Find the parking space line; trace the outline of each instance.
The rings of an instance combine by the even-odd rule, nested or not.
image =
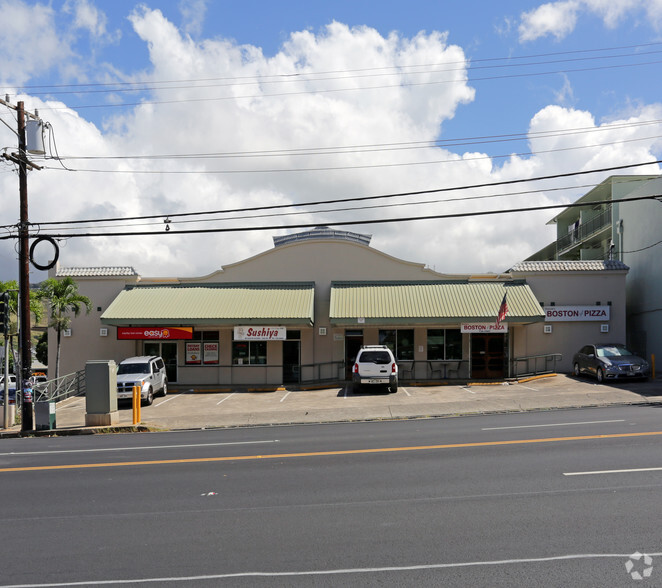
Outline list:
[[[411,397],[411,395],[406,388],[402,387],[398,388],[406,393],[405,394],[409,397]]]
[[[217,406],[221,404],[221,403],[235,395],[235,393],[234,393],[229,394],[229,395],[222,399],[216,404]]]
[[[469,387],[459,387],[463,390],[470,392],[470,393],[475,395],[477,393],[474,391]]]
[[[288,391],[283,397],[280,401],[281,403],[288,397],[291,392],[292,391]]]
[[[159,406],[165,403],[175,399],[180,396],[181,396],[181,393],[178,394],[172,395],[171,395],[165,398],[157,404],[154,406]]]
[[[520,384],[515,384],[515,385],[528,390],[534,391],[538,391],[540,389],[525,386]]]

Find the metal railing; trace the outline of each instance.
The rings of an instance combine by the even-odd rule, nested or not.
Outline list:
[[[558,362],[562,360],[562,353],[553,353],[551,354],[537,355],[515,358],[511,360],[511,377],[516,377],[537,375],[556,372],[556,366]]]
[[[73,396],[80,396],[85,395],[86,390],[85,381],[85,369],[74,373],[59,377],[59,378],[36,384],[33,389],[34,402],[52,401],[57,402]]]
[[[578,227],[574,229],[556,241],[557,252],[561,252],[573,246],[581,243],[589,237],[607,226],[611,225],[612,219],[612,209],[609,207],[589,220],[581,223]]]

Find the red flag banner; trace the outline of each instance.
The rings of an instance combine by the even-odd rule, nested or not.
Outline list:
[[[502,302],[498,312],[496,323],[497,329],[505,318],[508,311],[508,307],[507,302],[506,295],[505,293]]]

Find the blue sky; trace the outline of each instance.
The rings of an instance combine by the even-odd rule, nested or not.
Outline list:
[[[46,225],[61,221],[159,216],[150,223],[134,221],[82,224],[74,230],[98,234],[132,226],[136,232],[158,231],[159,237],[60,237],[62,266],[132,265],[145,275],[201,275],[272,247],[272,237],[287,229],[180,235],[179,230],[320,223],[352,219],[374,220],[572,202],[609,173],[544,184],[532,178],[661,159],[662,0],[586,0],[493,2],[245,1],[240,3],[197,0],[150,3],[74,0],[43,2],[0,0],[0,43],[4,60],[0,72],[0,91],[34,109],[52,126],[51,146],[42,171],[29,174],[31,218],[43,234],[72,235],[72,226]],[[372,245],[387,253],[450,273],[501,272],[554,239],[554,229],[545,225],[553,211],[448,220],[427,220],[353,226],[349,229],[374,235]],[[388,198],[372,209],[348,210],[336,200],[512,180],[526,180],[517,196],[499,188],[459,191],[452,196],[489,198],[449,204],[447,195]],[[2,224],[17,222],[17,174],[7,163],[0,170]],[[0,270],[8,280],[17,271],[13,241],[0,241]],[[14,148],[12,112],[0,106],[0,148]],[[248,209],[232,215],[218,213],[204,224],[184,224],[178,213]],[[251,209],[289,204],[297,215],[258,217]],[[324,212],[302,204],[325,200]],[[659,173],[657,164],[632,172]],[[161,234],[166,217],[172,220],[169,235]]]

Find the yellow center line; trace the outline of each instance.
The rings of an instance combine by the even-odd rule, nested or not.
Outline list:
[[[0,468],[0,473],[15,472],[96,468],[155,465],[218,462],[291,458],[332,456],[414,451],[450,449],[527,444],[545,443],[638,437],[662,435],[662,431],[632,433],[544,438],[517,440],[493,441],[450,444],[362,449],[273,454],[176,459],[79,464]]]

